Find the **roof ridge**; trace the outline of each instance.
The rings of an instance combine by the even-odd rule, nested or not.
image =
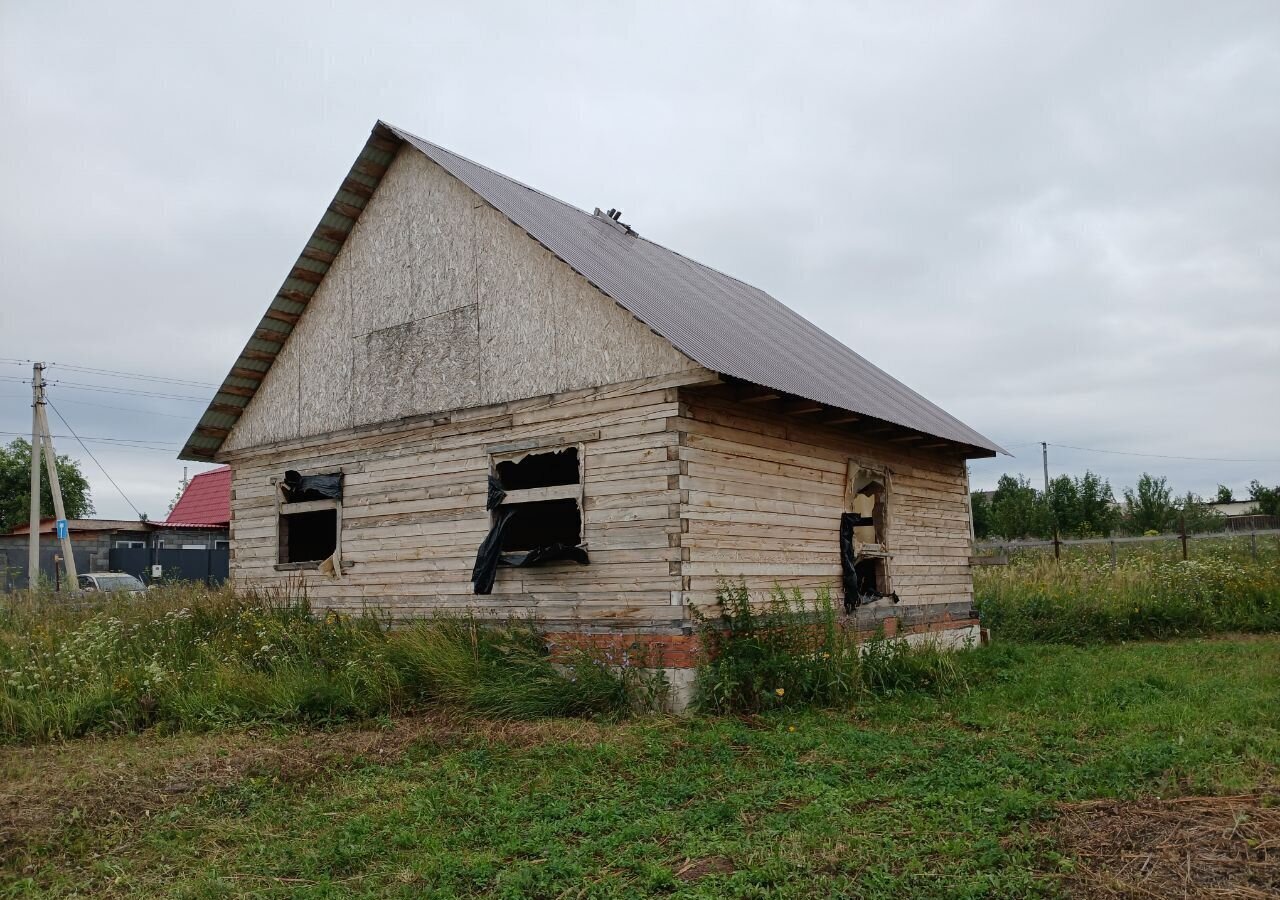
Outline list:
[[[589,218],[595,218],[591,214],[571,203],[485,165],[406,130],[379,119],[377,123],[384,126],[401,137],[425,144],[440,152],[447,154],[470,165],[474,166],[524,189],[569,208]]]
[[[420,136],[380,119],[378,123],[399,134],[406,136],[456,158],[516,185],[571,209],[591,219],[596,217],[592,214],[570,202],[535,187]],[[764,293],[776,300],[773,296],[763,289],[739,277],[684,254],[639,232],[632,232],[633,236],[639,240],[680,257],[692,264],[715,273],[750,288]]]

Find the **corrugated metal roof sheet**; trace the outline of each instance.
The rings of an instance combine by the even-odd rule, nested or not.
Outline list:
[[[416,148],[462,182],[598,288],[700,365],[726,375],[993,453],[1002,448],[895,379],[763,291],[695,261],[453,153],[401,129],[378,122],[370,141],[386,133]],[[183,452],[188,453],[200,429]]]

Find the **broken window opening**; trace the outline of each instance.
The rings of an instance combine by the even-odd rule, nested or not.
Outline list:
[[[488,486],[486,506],[492,513],[490,531],[478,550],[472,576],[473,589],[476,594],[491,593],[498,565],[521,567],[559,560],[571,560],[584,565],[589,562],[583,542],[582,483],[579,447],[531,453],[495,462]]]
[[[282,512],[278,522],[279,544],[279,564],[303,563],[319,563],[334,555],[337,548],[338,512],[335,508],[292,513]]]
[[[847,506],[850,511],[842,514],[840,526],[840,552],[846,613],[851,613],[861,605],[889,597],[895,604],[899,599],[891,589],[888,567],[887,534],[887,492],[888,473],[858,466],[851,461],[847,478]]]
[[[582,530],[581,515],[577,501],[571,498],[528,503],[504,504],[501,509],[512,511],[502,536],[500,548],[503,553],[532,550],[536,548],[555,544],[575,546],[582,542]]]
[[[531,453],[520,458],[498,462],[494,467],[502,489],[510,491],[575,484],[580,483],[580,474],[578,448],[572,447],[561,450],[544,453]]]
[[[885,566],[885,559],[878,557],[868,557],[857,560],[855,564],[855,574],[857,590],[861,603],[872,602],[888,595],[888,587]]]

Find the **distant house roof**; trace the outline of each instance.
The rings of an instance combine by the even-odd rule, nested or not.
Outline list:
[[[68,530],[72,532],[111,531],[150,531],[153,527],[151,523],[138,520],[84,519],[69,519],[68,524]],[[39,529],[39,534],[52,534],[55,530],[55,518],[42,518]],[[24,523],[10,530],[8,534],[29,534],[30,530],[28,523]]]
[[[226,465],[194,476],[165,521],[157,524],[170,527],[215,526],[228,526],[230,518],[231,469]]]
[[[938,437],[965,447],[968,456],[992,456],[1003,449],[892,377],[765,292],[645,239],[607,215],[590,214],[390,125],[378,121],[351,170],[276,297],[180,455],[189,459],[209,459],[214,455],[252,397],[398,151],[407,144],[426,155],[603,292],[698,364],[721,374]]]

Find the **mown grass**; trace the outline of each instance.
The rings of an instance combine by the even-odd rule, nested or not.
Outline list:
[[[975,571],[975,602],[984,623],[999,640],[1081,643],[1237,632],[1280,632],[1280,540],[1261,538],[1252,546],[1247,538],[1196,541],[1191,558],[1185,561],[1162,545],[1130,545],[1113,566],[1106,546],[1073,547],[1059,560],[1042,550],[1013,553],[1008,566],[979,567]]]
[[[388,756],[368,750],[359,731],[347,738],[362,749],[303,779],[269,767],[193,788],[126,821],[102,824],[66,811],[66,794],[102,780],[77,768],[76,751],[50,747],[1,750],[10,789],[62,779],[60,812],[46,829],[27,827],[8,858],[7,896],[121,893],[135,896],[418,897],[1018,897],[1054,895],[1074,863],[1052,837],[1057,803],[1095,798],[1237,792],[1276,783],[1280,744],[1280,637],[1095,646],[992,646],[959,656],[970,690],[939,695],[915,691],[862,700],[844,712],[781,710],[744,718],[647,718],[568,731],[551,722],[536,734],[426,727]],[[269,750],[299,738],[259,735],[257,753],[236,733],[203,737],[215,757],[219,740],[240,740],[236,755],[273,759]],[[101,760],[129,759],[148,737],[84,743]]]
[[[205,729],[252,723],[333,723],[401,712],[429,703],[485,714],[521,718],[574,715],[621,715],[644,686],[638,673],[613,670],[606,659],[579,653],[554,666],[538,633],[528,622],[483,625],[468,619],[444,619],[391,630],[377,617],[313,616],[304,597],[237,595],[192,586],[157,589],[143,598],[103,597],[72,604],[58,597],[15,595],[0,599],[0,740],[49,740],[151,727]]]

